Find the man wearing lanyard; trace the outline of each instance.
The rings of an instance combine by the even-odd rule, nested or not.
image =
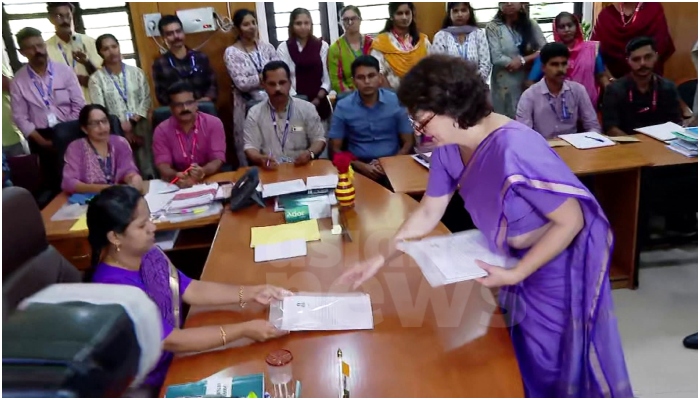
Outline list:
[[[61,172],[57,167],[56,155],[52,147],[53,127],[59,123],[78,119],[79,113],[85,103],[78,80],[71,68],[64,64],[51,61],[47,54],[47,48],[40,31],[34,28],[23,28],[16,36],[20,53],[28,59],[28,64],[18,70],[10,86],[12,114],[14,122],[24,136],[28,138],[31,151],[40,157],[44,180],[48,185],[48,189],[60,188]]]
[[[679,94],[673,82],[658,75],[653,72],[658,58],[655,41],[648,37],[640,37],[632,40],[628,43],[626,49],[627,59],[631,69],[631,73],[613,82],[606,87],[603,103],[603,127],[606,133],[611,136],[617,136],[635,133],[634,129],[642,127],[670,122],[681,124],[683,119],[680,108]]]
[[[673,82],[653,72],[658,58],[655,41],[648,37],[640,37],[631,40],[626,47],[627,60],[631,69],[630,74],[619,79],[608,85],[604,94],[603,109],[603,124],[606,133],[611,136],[634,134],[636,128],[672,122],[682,125],[684,117],[681,112],[679,94]],[[696,164],[646,168],[642,169],[639,228],[641,246],[645,245],[649,238],[649,220],[655,215],[664,217],[664,229],[661,233],[667,236],[686,236],[696,234],[698,226],[696,214],[697,210],[698,170]],[[666,148],[658,151],[671,151]]]
[[[282,61],[272,61],[265,65],[262,72],[263,85],[269,100],[257,104],[249,110],[244,127],[244,150],[250,164],[269,169],[275,169],[279,163],[293,163],[299,166],[308,164],[322,153],[326,145],[324,129],[315,106],[309,102],[289,95],[291,89],[290,72],[289,66]]]
[[[594,132],[601,133],[601,128],[594,108],[584,86],[577,82],[571,81],[565,79],[570,54],[567,45],[555,42],[546,44],[541,50],[540,57],[545,78],[534,84],[523,93],[517,106],[516,119],[539,133],[546,139],[551,139],[563,134],[570,134],[579,132]]]
[[[408,154],[412,151],[415,143],[414,131],[405,108],[401,106],[397,96],[393,91],[380,88],[382,78],[379,61],[371,55],[363,55],[356,58],[351,65],[353,83],[357,90],[339,101],[333,114],[329,132],[331,143],[331,155],[345,149],[353,154],[357,159],[351,164],[354,170],[387,187],[391,186],[379,161],[380,158]]]
[[[56,63],[61,63],[72,68],[80,83],[86,103],[91,103],[88,88],[89,76],[102,66],[102,60],[96,50],[95,40],[88,36],[73,31],[73,14],[74,8],[73,3],[49,2],[47,8],[49,19],[56,29],[56,34],[46,41],[49,58]]]
[[[160,124],[154,131],[153,144],[154,161],[162,180],[173,181],[181,188],[191,187],[195,184],[202,182],[204,178],[220,171],[225,161],[226,143],[223,124],[219,118],[198,111],[198,105],[194,96],[194,90],[188,82],[178,82],[169,88],[168,93],[171,112],[172,116]]]
[[[201,103],[215,103],[218,93],[216,75],[211,67],[209,59],[204,53],[186,48],[185,35],[183,30],[182,23],[178,17],[173,15],[166,15],[161,18],[158,25],[161,36],[170,50],[154,61],[152,68],[155,87],[156,97],[161,105],[169,105],[168,88],[177,82],[183,80],[188,82],[193,88],[195,100]]]

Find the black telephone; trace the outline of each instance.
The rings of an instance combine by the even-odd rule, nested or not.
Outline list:
[[[265,204],[261,195],[257,190],[260,181],[259,178],[259,172],[257,167],[253,167],[244,174],[235,184],[231,190],[230,205],[230,210],[235,211],[245,208],[254,204],[257,204],[264,209]]]

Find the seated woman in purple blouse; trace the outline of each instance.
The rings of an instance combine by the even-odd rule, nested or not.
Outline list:
[[[528,397],[633,397],[614,313],[608,273],[612,246],[612,235],[608,220],[593,196],[537,132],[502,115],[494,113],[487,99],[488,89],[474,65],[455,57],[435,55],[423,59],[404,77],[397,96],[413,117],[415,131],[433,138],[438,147],[432,154],[428,187],[419,207],[400,228],[386,254],[373,257],[350,268],[339,280],[357,287],[398,256],[397,243],[429,234],[439,223],[453,194],[458,190],[475,225],[486,237],[492,252],[510,255],[518,260],[515,267],[507,269],[480,263],[488,275],[477,281],[488,288],[499,287],[499,301],[504,313]]]
[[[181,307],[183,302],[195,306],[218,306],[238,304],[242,309],[248,301],[267,305],[274,299],[280,299],[291,292],[268,285],[247,286],[223,284],[190,279],[175,268],[164,253],[156,246],[154,241],[155,225],[151,220],[147,203],[138,190],[128,186],[113,186],[102,191],[90,202],[87,213],[88,238],[92,251],[92,268],[86,273],[86,279],[96,283],[131,285],[142,289],[158,306],[162,319],[162,341],[163,352],[157,365],[144,382],[156,394],[162,384],[168,367],[174,353],[200,352],[215,349],[241,338],[263,341],[280,336],[286,333],[278,330],[266,320],[254,320],[241,323],[182,329]]]
[[[123,137],[111,134],[110,122],[107,110],[102,105],[90,104],[83,107],[79,115],[79,120],[81,128],[86,137],[75,140],[69,144],[65,153],[62,186],[63,191],[70,193],[96,193],[115,184],[127,184],[142,192],[144,186],[139,171],[135,165],[131,148],[127,140]]]

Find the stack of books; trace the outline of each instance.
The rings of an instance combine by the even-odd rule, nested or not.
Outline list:
[[[668,143],[667,147],[670,149],[687,157],[698,157],[698,128],[694,127],[672,132],[676,138]]]

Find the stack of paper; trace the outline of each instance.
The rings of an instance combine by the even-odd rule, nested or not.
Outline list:
[[[179,190],[178,186],[158,179],[154,179],[149,181],[149,193],[160,194],[171,193],[175,192]]]
[[[307,187],[305,183],[302,179],[295,179],[297,180],[285,181],[263,185],[262,194],[264,198],[279,196],[287,194],[303,192],[307,192]]]
[[[322,331],[345,330],[366,330],[373,329],[373,314],[369,294],[363,293],[345,293],[333,294],[305,293],[301,292],[270,304],[270,322],[279,329],[287,331]]]
[[[329,189],[335,189],[338,184],[338,175],[334,174],[319,176],[312,176],[307,178],[306,186],[308,190]]]
[[[476,264],[476,259],[489,264],[502,267],[510,267],[516,264],[517,260],[505,256],[492,253],[489,248],[486,238],[477,230],[470,230],[460,233],[436,237],[431,237],[418,241],[408,241],[400,243],[398,248],[412,257],[421,269],[427,281],[433,287],[484,277],[488,274]]]
[[[698,127],[686,129],[673,133],[676,139],[670,142],[670,143],[667,147],[672,150],[681,154],[687,157],[698,157]]]
[[[567,142],[578,149],[587,149],[611,146],[617,144],[607,137],[595,132],[585,132],[583,133],[567,134],[559,135],[558,137]]]
[[[684,131],[684,128],[672,122],[668,122],[663,124],[649,126],[636,129],[636,131],[649,136],[660,141],[668,142],[676,138],[672,132],[679,132]]]

